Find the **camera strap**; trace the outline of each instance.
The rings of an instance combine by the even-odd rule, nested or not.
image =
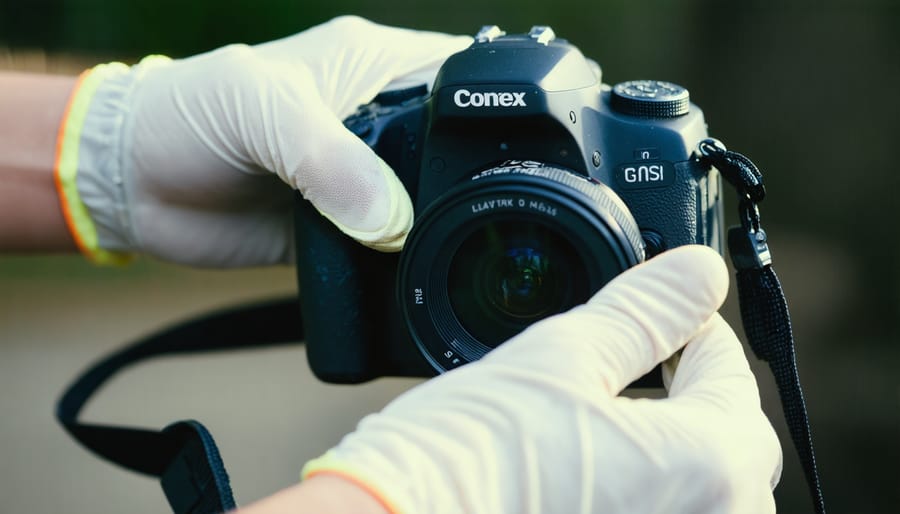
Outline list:
[[[132,470],[159,478],[166,497],[175,514],[215,514],[236,508],[227,472],[211,435],[201,423],[191,420],[174,423],[160,431],[136,428],[83,423],[78,420],[78,415],[91,396],[114,374],[128,365],[150,357],[300,342],[304,339],[297,298],[290,298],[249,307],[245,306],[187,322],[146,338],[111,355],[96,363],[67,388],[57,406],[56,417],[70,435],[98,456]],[[288,324],[284,320],[296,320]]]
[[[740,200],[739,205],[741,225],[730,228],[728,234],[729,250],[736,274],[741,316],[748,342],[755,355],[768,363],[775,379],[788,429],[802,465],[816,514],[825,514],[824,500],[816,465],[810,426],[803,394],[800,383],[788,306],[779,280],[772,266],[772,257],[768,246],[766,232],[761,228],[758,204],[766,196],[761,171],[746,157],[727,149],[717,140],[711,138],[701,141],[698,147],[699,161],[717,168],[725,179],[736,188]]]

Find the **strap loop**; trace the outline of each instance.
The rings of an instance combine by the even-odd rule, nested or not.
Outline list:
[[[760,202],[765,198],[766,192],[761,173],[754,163],[748,158],[741,154],[727,150],[724,144],[713,138],[708,138],[701,141],[698,145],[697,152],[700,156],[700,160],[704,161],[718,169],[725,179],[736,188],[740,196],[749,200],[754,203]]]

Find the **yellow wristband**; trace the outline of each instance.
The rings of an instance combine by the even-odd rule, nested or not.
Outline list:
[[[92,98],[105,77],[125,71],[129,68],[123,63],[111,63],[97,66],[84,72],[79,78],[67,106],[58,132],[54,173],[55,182],[68,228],[82,253],[92,261],[98,264],[122,265],[130,261],[133,257],[130,253],[108,251],[99,246],[96,227],[80,197],[76,182],[79,159],[79,148],[82,130]]]

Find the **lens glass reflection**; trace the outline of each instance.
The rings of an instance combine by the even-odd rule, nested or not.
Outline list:
[[[487,347],[495,347],[536,321],[568,309],[588,298],[587,276],[584,262],[573,246],[559,233],[542,224],[522,221],[495,221],[483,225],[466,238],[452,258],[448,278],[448,289],[451,305],[459,321],[470,334]]]

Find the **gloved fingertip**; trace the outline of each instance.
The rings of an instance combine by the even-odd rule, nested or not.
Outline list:
[[[369,211],[369,217],[374,219],[363,220],[362,228],[356,228],[335,218],[327,213],[322,212],[331,222],[343,232],[367,247],[383,252],[400,252],[413,223],[413,208],[411,200],[405,188],[390,166],[380,158],[376,156],[381,175],[386,184],[385,193],[373,199],[374,204]]]

